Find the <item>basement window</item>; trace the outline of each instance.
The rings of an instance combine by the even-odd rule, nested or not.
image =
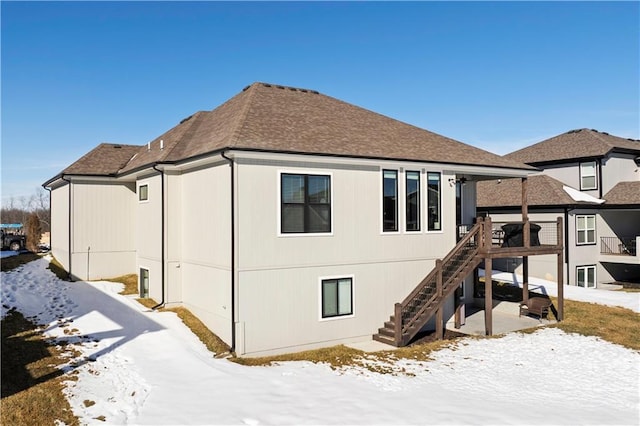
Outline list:
[[[146,183],[145,185],[141,185],[138,187],[138,191],[139,201],[147,201],[148,199],[148,186]]]
[[[344,277],[342,278],[329,278],[321,280],[321,312],[322,318],[342,317],[346,316],[353,315],[353,277]]]

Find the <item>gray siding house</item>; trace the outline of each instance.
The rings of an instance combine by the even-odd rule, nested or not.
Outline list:
[[[640,257],[638,250],[640,243],[640,141],[618,137],[606,133],[588,129],[573,130],[509,154],[505,158],[526,163],[542,170],[541,174],[529,178],[529,191],[528,206],[531,220],[544,227],[559,215],[565,218],[565,241],[566,283],[573,285],[594,288],[600,283],[623,282],[640,282]],[[512,180],[495,180],[478,183],[478,213],[492,217],[495,226],[517,219],[520,208],[517,200],[519,183]],[[529,275],[545,279],[556,280],[554,259],[548,255],[534,258],[529,266]],[[510,272],[522,272],[522,265],[519,259],[506,259],[496,266]]]
[[[476,182],[489,179],[527,178],[536,169],[310,90],[256,82],[212,111],[198,111],[144,146],[102,144],[43,185],[51,190],[53,254],[75,279],[97,279],[129,273],[139,274],[141,295],[155,299],[160,304],[186,306],[239,355],[264,355],[367,340],[394,314],[394,304],[406,298],[459,242],[458,224],[473,222],[476,215]],[[472,303],[473,283],[468,274],[477,266],[476,255],[444,283],[432,298],[435,305],[406,327],[398,320],[395,337],[377,336],[394,344],[405,344],[420,327],[441,327],[443,319],[451,317],[459,304]],[[466,299],[452,293],[461,283]],[[465,241],[478,245],[479,233]]]

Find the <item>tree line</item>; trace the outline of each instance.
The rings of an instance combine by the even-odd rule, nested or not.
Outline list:
[[[42,188],[38,188],[35,193],[30,196],[10,197],[4,202],[0,212],[0,220],[2,224],[15,223],[21,223],[24,227],[23,231],[27,238],[27,249],[36,252],[42,232],[50,232],[51,216],[49,198],[49,192]]]

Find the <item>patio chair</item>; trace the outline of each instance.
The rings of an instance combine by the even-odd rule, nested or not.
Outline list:
[[[550,299],[543,297],[532,297],[526,302],[520,303],[519,316],[530,314],[537,315],[541,321],[543,316],[548,317],[549,308],[551,307],[552,303]]]

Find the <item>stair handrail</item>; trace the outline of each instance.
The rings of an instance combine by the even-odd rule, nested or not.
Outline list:
[[[471,240],[476,236],[476,250],[468,256],[469,260],[474,258],[482,244],[483,228],[483,221],[480,219],[446,256],[442,261],[438,260],[436,266],[400,304],[396,304],[395,310],[396,314],[395,320],[396,324],[396,330],[399,329],[403,331],[409,328],[424,311],[431,302],[440,296],[439,293],[448,294],[446,290],[451,284],[453,277],[467,265],[464,265],[448,278],[446,282],[442,283],[442,290],[434,293],[430,299],[423,304],[422,308],[405,323],[401,315],[402,309],[408,307],[410,302],[431,282],[435,279],[445,265],[464,248],[467,247]],[[396,340],[402,337],[396,336]]]

